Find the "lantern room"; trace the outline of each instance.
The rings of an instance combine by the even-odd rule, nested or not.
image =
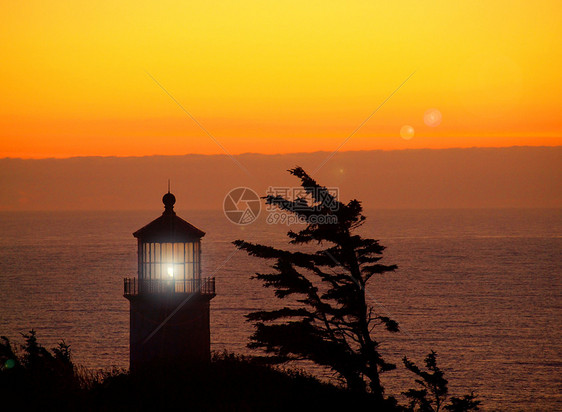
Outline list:
[[[162,199],[165,210],[161,216],[132,234],[138,239],[138,279],[126,279],[125,292],[148,293],[170,292],[183,293],[205,292],[211,279],[207,279],[202,284],[201,277],[201,255],[200,240],[206,233],[177,216],[173,208],[176,200],[174,194],[167,192]]]

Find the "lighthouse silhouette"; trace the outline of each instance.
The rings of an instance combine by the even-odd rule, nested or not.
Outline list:
[[[215,295],[215,281],[213,277],[201,278],[201,239],[206,233],[177,216],[173,208],[176,201],[175,196],[168,191],[163,197],[164,211],[162,215],[132,234],[138,239],[138,277],[124,278],[124,297],[130,301],[130,370],[135,371],[150,367],[188,364],[206,362],[210,361],[210,301]]]

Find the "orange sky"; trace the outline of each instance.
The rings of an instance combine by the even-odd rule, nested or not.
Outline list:
[[[87,2],[49,1],[1,2],[0,50],[0,157],[60,157],[97,155],[116,156],[201,153],[210,154],[223,152],[153,79],[151,75],[231,153],[281,153],[335,149],[415,71],[413,75],[345,145],[342,150],[425,148],[562,144],[562,80],[562,3],[556,1],[421,2],[417,1],[259,1],[153,2],[136,0]],[[443,118],[434,128],[424,123],[424,113],[436,108]],[[400,136],[403,126],[410,126],[414,136],[407,140]]]

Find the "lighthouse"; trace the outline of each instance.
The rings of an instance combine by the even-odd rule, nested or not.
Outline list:
[[[201,239],[205,233],[176,215],[174,210],[175,196],[168,191],[163,197],[164,211],[160,217],[133,233],[138,242],[138,271],[136,277],[124,279],[124,297],[130,301],[130,370],[134,371],[153,366],[178,365],[206,362],[210,361],[210,301],[215,295],[215,281],[213,277],[201,278]]]

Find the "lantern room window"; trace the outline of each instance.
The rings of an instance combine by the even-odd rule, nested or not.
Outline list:
[[[178,281],[200,279],[200,241],[195,242],[161,243],[157,242],[143,243],[140,252],[139,279],[170,280],[174,280]]]

